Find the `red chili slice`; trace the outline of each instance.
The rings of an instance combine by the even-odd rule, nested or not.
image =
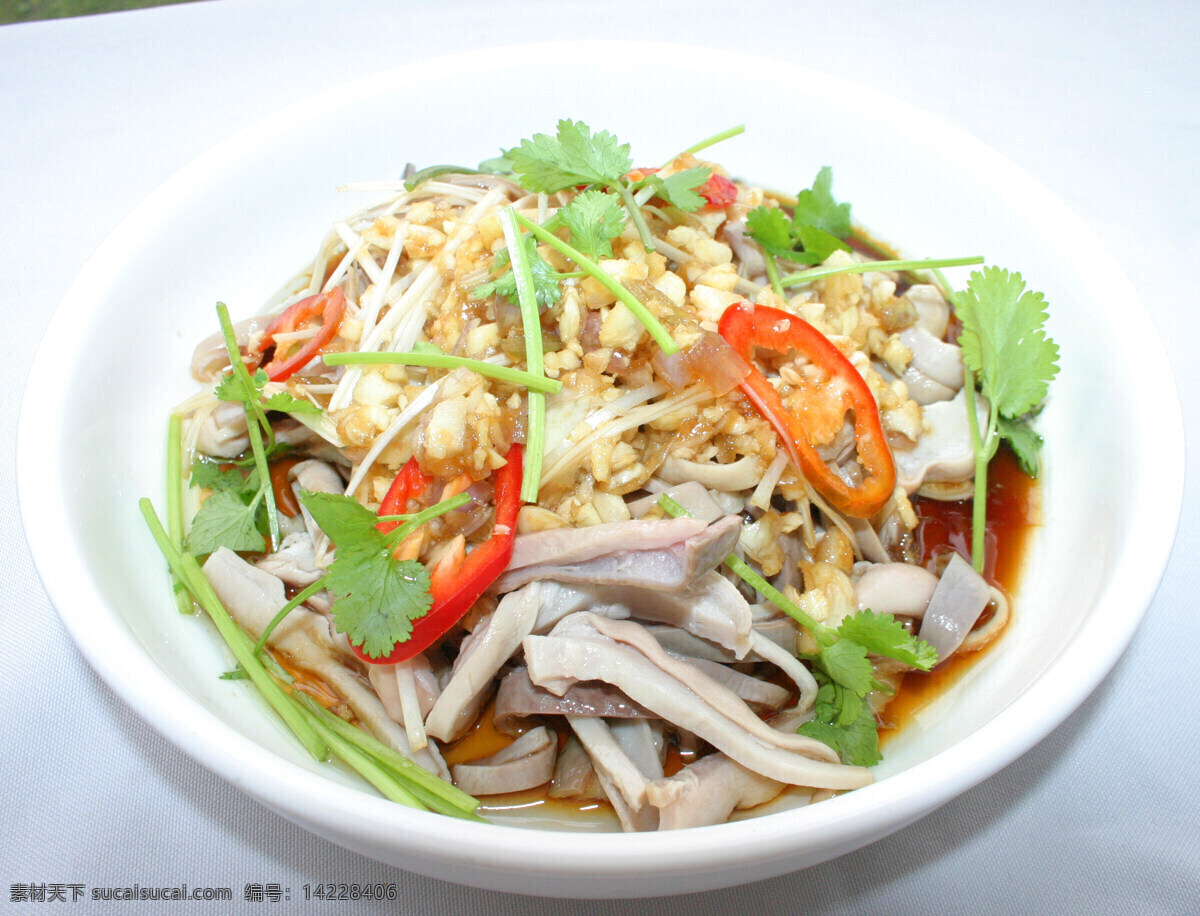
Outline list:
[[[291,354],[281,353],[278,346],[270,362],[262,367],[271,381],[281,381],[290,377],[310,362],[334,338],[344,314],[345,300],[341,288],[336,288],[331,292],[318,294],[299,301],[282,312],[265,330],[259,348],[260,354],[274,343],[274,335],[278,333],[290,333],[318,318],[322,320],[316,334]]]

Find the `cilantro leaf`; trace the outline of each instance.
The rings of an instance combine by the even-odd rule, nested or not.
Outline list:
[[[656,173],[649,174],[635,186],[652,186],[659,196],[677,208],[686,212],[694,211],[705,205],[707,199],[695,190],[704,184],[710,177],[712,171],[706,167],[694,167],[663,177]]]
[[[795,225],[794,234],[799,243],[800,250],[790,256],[792,260],[810,264],[821,264],[836,250],[850,251],[849,246],[831,233],[818,227],[809,225]]]
[[[506,152],[502,151],[500,155],[480,162],[478,169],[479,173],[505,175],[513,173],[513,164],[511,159]]]
[[[248,388],[239,373],[234,372],[224,378],[214,390],[215,397],[223,401],[248,403],[257,401],[263,388],[268,381],[268,377],[262,369],[258,369],[253,375],[249,376],[252,388]]]
[[[998,421],[998,433],[1010,446],[1023,472],[1031,478],[1036,478],[1040,471],[1040,450],[1044,439],[1023,419],[1008,419],[1002,416]]]
[[[392,539],[375,528],[378,516],[352,498],[334,494],[304,492],[300,499],[322,530],[336,546],[336,558],[330,565],[324,582],[335,598],[331,611],[336,626],[369,657],[380,658],[390,653],[397,644],[411,638],[413,621],[427,615],[432,603],[429,574],[422,564],[414,560],[397,561],[392,555]]]
[[[826,165],[820,169],[810,189],[801,191],[797,196],[797,202],[793,216],[793,224],[814,227],[839,238],[844,238],[851,233],[850,207],[848,203],[837,203],[831,192],[832,180],[832,169]]]
[[[508,153],[513,171],[527,190],[550,193],[577,185],[614,185],[632,166],[628,144],[620,144],[614,136],[606,131],[591,132],[587,124],[564,119],[558,122],[556,136],[536,134]]]
[[[932,646],[909,633],[891,614],[877,614],[869,610],[863,610],[852,616],[846,617],[838,627],[838,633],[845,639],[864,647],[866,651],[898,660],[913,667],[928,671],[938,662],[938,655]]]
[[[262,552],[266,547],[266,542],[257,525],[257,502],[248,504],[235,492],[229,489],[221,489],[213,493],[202,505],[194,518],[187,541],[189,553],[199,556],[206,555],[223,546],[235,551]]]
[[[1037,407],[1046,398],[1049,384],[1057,373],[1058,346],[1045,334],[1046,304],[1041,292],[1025,291],[1025,283],[1020,274],[993,267],[972,273],[967,290],[956,297],[956,311],[964,327],[959,339],[965,364],[979,376],[983,393],[1002,416],[1011,419],[1020,417]]]
[[[792,247],[794,243],[792,238],[790,221],[784,211],[776,207],[757,206],[748,213],[746,219],[748,232],[767,252],[777,257],[790,258],[793,254]]]
[[[336,598],[330,610],[336,626],[369,657],[378,658],[388,655],[398,643],[406,641],[411,637],[413,621],[426,615],[432,603],[429,574],[425,566],[415,560],[396,561],[392,556],[390,548],[385,545],[373,553],[356,553],[353,560],[341,556],[341,547],[324,581]]]
[[[873,668],[867,657],[867,648],[848,639],[841,639],[832,644],[821,648],[817,657],[818,666],[828,674],[832,681],[852,691],[859,696],[864,696],[874,687]]]
[[[280,391],[263,400],[263,405],[267,410],[283,412],[291,414],[320,415],[322,412],[320,407],[310,401],[298,399],[286,391]]]
[[[800,192],[790,221],[781,209],[764,206],[755,207],[747,216],[747,228],[750,235],[771,255],[798,263],[811,264],[823,263],[835,250],[851,250],[842,239],[851,235],[850,204],[838,204],[831,194],[832,172],[829,167],[822,167],[811,188]]]
[[[301,500],[320,528],[336,546],[338,558],[351,558],[359,554],[369,555],[388,546],[386,538],[375,526],[379,517],[353,498],[338,494],[318,492],[302,492]]]
[[[611,241],[622,233],[625,227],[625,211],[617,197],[599,190],[588,190],[578,194],[568,206],[559,211],[559,215],[571,233],[571,242],[575,247],[594,260],[614,257]],[[537,277],[535,272],[535,290],[537,283]]]
[[[241,463],[228,464],[205,458],[198,458],[191,467],[190,482],[191,486],[217,490],[227,490],[240,494],[247,502],[259,489],[257,470],[252,463],[247,467]]]
[[[870,706],[857,698],[858,710],[852,717],[847,716],[849,706],[842,706],[832,698],[832,685],[826,684],[817,693],[816,717],[797,728],[798,733],[827,744],[836,751],[844,763],[853,766],[874,766],[883,759],[880,753],[880,733]]]
[[[1044,332],[1047,313],[1045,300],[1040,292],[1026,291],[1022,275],[993,267],[972,273],[967,289],[951,296],[962,328],[959,338],[967,380],[967,409],[975,455],[975,466],[972,520],[972,562],[976,572],[983,572],[986,522],[988,464],[1004,438],[1009,440],[1024,470],[1036,473],[1039,438],[1025,424],[1015,422],[1039,410],[1058,371],[1059,346]],[[977,427],[974,391],[977,380],[988,405],[986,427]]]
[[[531,236],[523,235],[522,240],[534,282],[535,297],[539,308],[551,308],[561,297],[561,275],[537,253],[536,240]],[[472,298],[481,299],[496,295],[500,295],[515,305],[519,305],[514,272],[510,269],[495,279],[474,288],[471,293]],[[509,254],[505,248],[496,254],[493,265],[493,270],[503,269],[511,262]]]

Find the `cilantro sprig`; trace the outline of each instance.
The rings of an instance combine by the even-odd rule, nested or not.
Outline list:
[[[628,307],[644,326],[665,354],[670,355],[678,351],[678,346],[668,333],[644,304],[597,264],[581,252],[542,227],[520,214],[514,212],[514,217],[520,226],[526,229],[540,241],[555,248],[579,265],[587,274],[607,288],[614,296]]]
[[[972,273],[966,290],[950,294],[963,329],[958,340],[963,356],[968,416],[975,453],[972,555],[973,567],[980,572],[984,569],[988,465],[1003,441],[1008,441],[1026,474],[1038,476],[1041,438],[1028,424],[1042,408],[1050,383],[1058,373],[1059,346],[1046,334],[1047,307],[1043,294],[1027,289],[1022,275],[992,266]],[[975,403],[976,384],[988,402],[987,426],[980,430]]]
[[[731,553],[724,561],[726,566],[810,633],[819,647],[817,653],[809,658],[820,686],[814,720],[801,726],[800,732],[827,743],[841,754],[843,761],[849,764],[869,766],[879,762],[877,730],[873,714],[864,699],[873,690],[888,690],[887,686],[875,679],[868,653],[889,657],[922,671],[928,671],[939,661],[936,649],[907,631],[892,615],[863,610],[844,619],[836,629],[817,621],[784,595],[739,557]],[[686,509],[668,496],[661,495],[657,503],[672,517],[690,516]]]
[[[470,501],[468,494],[460,494],[413,515],[397,516],[404,522],[387,534],[379,531],[376,525],[381,519],[353,498],[336,494],[307,492],[300,493],[300,500],[336,547],[336,556],[323,580],[325,587],[336,596],[330,612],[338,629],[370,658],[382,658],[411,636],[414,621],[424,616],[431,608],[430,580],[427,568],[417,560],[396,560],[393,555],[394,547],[425,523]]]
[[[559,212],[560,218],[571,234],[571,240],[575,247],[592,259],[613,258],[612,240],[622,234],[626,224],[625,212],[617,198],[595,189],[582,192],[575,197],[570,204]]]
[[[521,243],[525,260],[529,267],[537,305],[541,308],[551,308],[562,296],[561,280],[581,276],[578,272],[558,272],[538,254],[536,241],[528,236],[524,236]],[[487,298],[493,295],[500,295],[514,305],[519,305],[516,275],[511,266],[511,252],[506,247],[496,254],[491,269],[495,278],[472,289],[471,297],[477,299]]]
[[[506,153],[506,157],[522,186],[533,192],[552,193],[569,188],[602,189],[613,192],[622,200],[646,250],[654,250],[653,238],[633,193],[649,185],[669,203],[685,211],[697,210],[705,200],[694,190],[710,176],[710,170],[704,167],[695,168],[664,179],[652,174],[634,177],[630,175],[633,163],[629,145],[621,143],[613,134],[602,130],[594,132],[583,121],[559,120],[555,136],[540,133],[521,141],[520,145]]]
[[[225,303],[217,303],[217,313],[231,367],[230,372],[213,389],[213,395],[222,401],[241,404],[245,413],[251,455],[250,460],[223,465],[200,459],[191,467],[191,485],[214,490],[197,511],[187,538],[187,547],[194,555],[203,556],[222,546],[237,551],[260,552],[279,543],[280,532],[273,488],[270,481],[269,462],[277,449],[268,412],[283,412],[295,415],[320,415],[321,409],[310,401],[298,399],[286,391],[265,392],[269,378],[261,368],[252,374],[244,363]],[[248,474],[244,469],[247,462],[250,467]],[[169,506],[169,520],[173,514]]]
[[[820,169],[811,187],[799,192],[790,217],[783,209],[761,205],[750,211],[746,216],[747,232],[762,248],[767,271],[772,287],[779,296],[784,295],[777,262],[781,259],[798,264],[820,264],[836,250],[851,250],[843,240],[851,235],[850,204],[837,202],[832,193],[832,170],[827,166]]]

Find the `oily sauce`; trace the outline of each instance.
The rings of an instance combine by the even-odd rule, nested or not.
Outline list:
[[[1001,448],[989,466],[984,577],[1009,597],[1016,592],[1029,534],[1040,521],[1040,500],[1037,484],[1022,472],[1007,446]],[[925,567],[940,572],[940,564],[952,550],[968,558],[971,554],[972,500],[946,502],[916,497],[913,504],[921,520],[915,532],[917,550]],[[983,651],[956,655],[928,673],[907,672],[897,695],[883,711],[880,735],[881,745],[913,719],[916,714],[956,682],[990,650],[990,646]],[[980,622],[986,621],[990,613],[986,608]]]

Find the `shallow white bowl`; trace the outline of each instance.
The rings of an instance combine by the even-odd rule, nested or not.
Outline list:
[[[636,896],[698,891],[772,876],[830,859],[905,826],[1006,765],[1060,723],[1100,681],[1126,646],[1160,578],[1174,534],[1182,494],[1182,421],[1164,352],[1135,293],[1094,235],[1051,194],[997,153],[924,112],[876,92],[793,65],[723,53],[717,70],[709,52],[666,45],[577,43],[476,52],[388,71],[299,104],[217,146],[167,182],[125,220],[88,263],[55,314],[28,385],[19,432],[19,492],[30,546],[48,592],[85,656],[121,696],[178,746],[279,813],[337,843],[408,870],[505,891],[574,896]],[[476,163],[535,131],[551,131],[560,116],[582,119],[631,143],[638,162],[655,163],[733,121],[747,124],[747,133],[710,152],[738,175],[791,191],[808,184],[822,164],[834,166],[836,196],[853,203],[856,220],[913,256],[984,254],[990,263],[1019,270],[1051,303],[1051,332],[1062,347],[1062,371],[1040,425],[1046,436],[1044,526],[1033,539],[1013,625],[1001,644],[888,748],[875,785],[806,809],[669,835],[602,835],[471,824],[392,806],[341,770],[310,760],[244,683],[217,680],[230,663],[202,621],[175,613],[165,570],[135,508],[143,494],[161,503],[164,430],[169,408],[195,389],[187,370],[192,345],[215,327],[214,302],[226,301],[235,317],[250,313],[312,254],[329,223],[365,202],[334,190],[345,181],[396,177],[407,161]],[[593,78],[559,81],[546,76],[568,66]],[[1128,351],[1138,352],[1139,373],[1119,372]],[[498,85],[520,90],[521,104],[507,105]]]

